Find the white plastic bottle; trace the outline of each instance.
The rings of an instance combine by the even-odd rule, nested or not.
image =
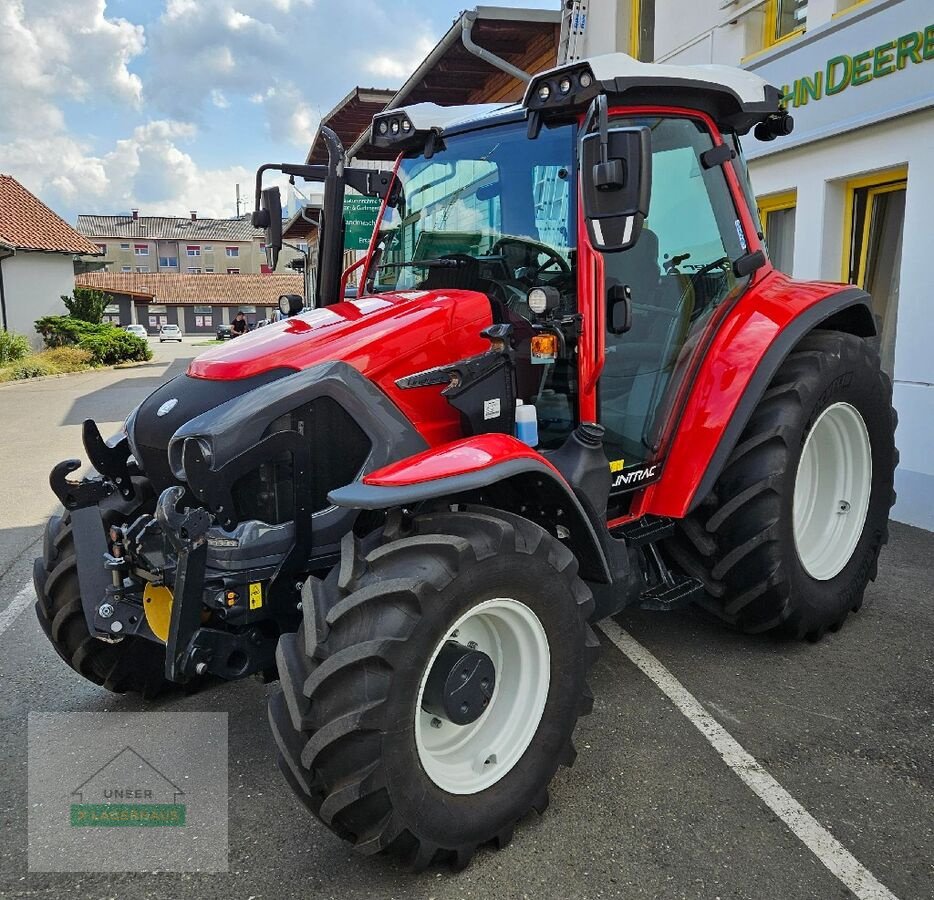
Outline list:
[[[532,447],[536,446],[538,442],[538,431],[537,412],[535,406],[530,404],[524,404],[521,399],[516,401],[515,437]]]

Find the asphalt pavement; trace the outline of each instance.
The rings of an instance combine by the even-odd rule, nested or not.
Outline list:
[[[156,360],[141,368],[104,371],[0,387],[0,468],[0,753],[0,897],[106,897],[507,898],[646,897],[669,898],[841,898],[854,896],[769,806],[754,794],[680,709],[608,639],[591,678],[596,708],[577,728],[577,764],[556,777],[545,816],[530,815],[505,851],[483,850],[466,871],[408,874],[383,859],[362,859],[312,818],[294,799],[276,768],[264,708],[270,688],[254,680],[214,685],[203,692],[147,706],[135,698],[114,696],[81,679],[61,662],[41,632],[29,604],[15,617],[10,611],[27,584],[45,519],[55,508],[46,477],[55,461],[80,454],[80,422],[89,415],[115,429],[131,407],[200,351],[188,343],[155,346]],[[893,523],[892,538],[862,611],[818,645],[736,635],[691,613],[628,613],[616,619],[799,804],[896,898],[926,900],[934,895],[934,650],[934,534]],[[124,712],[145,709],[228,713],[229,872],[220,874],[45,874],[27,872],[26,718],[29,711]]]

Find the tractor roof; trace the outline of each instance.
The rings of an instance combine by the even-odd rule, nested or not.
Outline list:
[[[701,111],[710,115],[722,130],[744,134],[756,124],[780,112],[780,92],[759,76],[737,68],[715,65],[683,66],[640,62],[625,54],[613,53],[581,60],[534,75],[520,104],[482,104],[445,107],[426,102],[385,111],[374,117],[371,141],[377,146],[417,149],[423,146],[426,133],[451,134],[492,124],[498,121],[525,118],[529,112],[556,119],[576,117],[585,110],[594,96],[601,91],[620,104],[678,107]],[[542,97],[544,84],[548,86],[546,100]],[[561,91],[562,84],[570,84],[569,90]]]

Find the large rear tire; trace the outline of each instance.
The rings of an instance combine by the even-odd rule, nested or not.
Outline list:
[[[593,707],[584,677],[600,646],[586,621],[594,608],[590,592],[577,576],[577,561],[570,551],[538,526],[519,517],[488,509],[471,508],[418,515],[404,533],[376,534],[360,543],[352,534],[343,540],[341,565],[324,582],[311,581],[304,594],[304,619],[298,633],[281,636],[277,654],[281,688],[270,698],[269,717],[279,752],[279,765],[296,794],[325,825],[366,855],[385,851],[417,870],[447,859],[457,868],[467,865],[478,846],[492,840],[500,847],[509,841],[516,822],[532,809],[545,812],[548,786],[560,764],[571,765],[575,756],[571,738],[577,719]],[[441,649],[457,639],[488,653],[497,667],[494,692],[481,716],[463,727],[425,712],[422,701],[429,670]]]
[[[177,686],[165,679],[165,647],[142,638],[129,636],[115,643],[103,641],[91,635],[88,629],[81,601],[74,541],[69,515],[65,513],[64,517],[53,516],[47,524],[42,558],[36,559],[34,566],[34,584],[37,596],[36,611],[39,622],[56,651],[68,666],[90,681],[116,693],[137,693],[148,699]]]
[[[876,577],[879,552],[888,539],[888,512],[894,501],[893,478],[898,456],[894,443],[896,416],[891,404],[891,381],[881,370],[879,356],[868,341],[848,334],[818,331],[807,336],[785,360],[759,403],[709,497],[680,525],[678,535],[667,544],[670,555],[684,571],[703,580],[707,593],[700,605],[734,627],[750,633],[779,629],[792,636],[816,640],[842,624],[849,612],[859,610],[868,583]]]

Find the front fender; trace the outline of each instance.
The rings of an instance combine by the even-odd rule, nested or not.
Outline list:
[[[666,455],[662,480],[646,489],[636,512],[680,518],[688,514],[709,494],[774,375],[798,342],[814,328],[829,327],[871,338],[877,333],[870,295],[859,289],[836,284],[796,282],[777,272],[749,291],[741,300],[704,352],[704,361],[693,381]]]
[[[602,544],[597,528],[605,530],[605,523],[593,523],[566,480],[544,456],[510,435],[496,433],[473,436],[430,449],[371,472],[359,480],[330,492],[328,498],[333,505],[355,509],[380,510],[409,506],[426,501],[482,493],[486,505],[508,509],[506,495],[527,497],[531,506],[559,507],[565,512],[570,544],[581,564],[581,576],[590,580],[609,582],[615,579]],[[548,531],[555,533],[555,521],[538,521]],[[510,510],[530,517],[524,508]],[[497,488],[503,489],[498,503]]]

